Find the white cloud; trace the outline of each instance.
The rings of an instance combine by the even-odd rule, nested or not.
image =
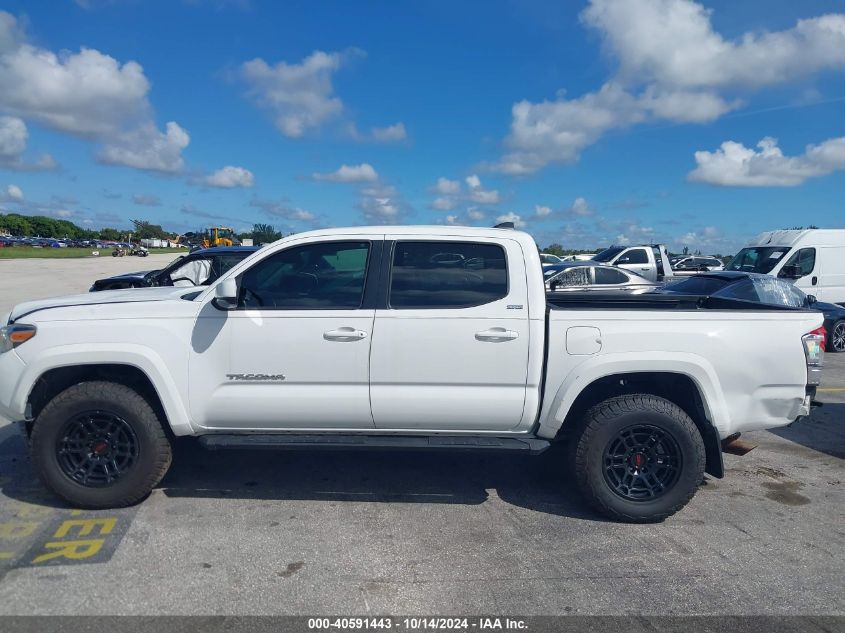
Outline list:
[[[526,223],[521,217],[521,216],[513,212],[506,213],[508,214],[499,215],[496,219],[497,224],[505,222],[511,222],[514,224],[514,228],[519,229],[526,227]]]
[[[28,136],[28,131],[24,121],[16,117],[0,116],[0,158],[2,158],[3,162],[19,160],[25,150]]]
[[[731,90],[747,93],[765,86],[806,78],[821,70],[845,68],[845,14],[832,14],[798,21],[795,27],[777,32],[748,32],[731,41],[713,30],[709,11],[692,0],[592,0],[582,14],[583,23],[598,31],[605,49],[618,64],[618,71],[597,90],[571,99],[562,94],[552,101],[531,102],[526,100],[513,104],[511,129],[505,143],[509,151],[489,168],[510,175],[530,174],[554,162],[576,162],[584,148],[598,141],[608,131],[628,128],[644,122],[707,123],[742,105],[742,101],[723,92]]]
[[[161,205],[161,200],[158,196],[146,194],[137,194],[132,196],[132,200],[134,204],[142,206],[149,206],[153,207]]]
[[[260,107],[270,112],[277,128],[283,135],[292,138],[300,138],[328,122],[340,118],[344,111],[343,100],[334,93],[333,75],[355,58],[364,57],[365,53],[358,49],[352,48],[338,52],[328,52],[317,50],[298,63],[278,62],[271,65],[260,57],[244,63],[238,68],[238,76],[247,84],[249,97]],[[359,132],[353,123],[348,124],[348,132],[351,137],[360,141],[382,143],[401,142],[407,138],[407,130],[402,122],[382,127],[372,127],[367,134]]]
[[[469,199],[473,202],[480,204],[497,204],[500,200],[499,194],[497,190],[486,190],[482,188],[481,182],[478,176],[474,174],[466,178],[466,182],[469,188]]]
[[[450,180],[444,177],[439,177],[435,186],[436,193],[448,195],[459,194],[461,186],[459,181],[455,180]]]
[[[286,201],[278,201],[254,199],[250,202],[250,206],[261,209],[269,216],[283,219],[288,221],[301,223],[312,224],[316,221],[317,217],[314,213],[302,208],[289,205]]]
[[[312,173],[312,179],[319,181],[323,181],[345,183],[363,183],[376,182],[378,179],[378,174],[374,168],[368,163],[364,163],[357,165],[348,165],[344,164],[334,172],[328,173]]]
[[[104,162],[160,171],[179,171],[183,164],[180,154],[187,144],[188,136],[174,123],[168,124],[167,133],[160,133],[154,122],[148,96],[150,85],[141,66],[133,61],[121,63],[98,50],[83,48],[77,53],[64,51],[59,55],[28,42],[15,17],[0,11],[0,110],[58,131],[105,144],[99,156]],[[55,161],[43,157],[36,163],[43,168]]]
[[[342,65],[345,55],[340,53],[328,53],[317,50],[298,64],[291,64],[281,61],[271,66],[260,57],[244,63],[240,68],[240,74],[249,86],[251,97],[261,106],[271,111],[275,119],[276,126],[286,137],[301,138],[307,131],[340,114],[343,108],[341,99],[333,95],[332,76]]]
[[[818,145],[811,145],[799,156],[785,156],[774,138],[767,137],[758,142],[756,151],[734,141],[725,141],[715,152],[699,151],[695,153],[696,168],[686,176],[690,181],[722,186],[764,187],[769,186],[797,186],[810,178],[823,176],[839,170],[845,170],[845,137],[832,138]]]
[[[23,155],[26,149],[28,132],[25,122],[20,118],[8,116],[0,116],[0,167],[22,171],[33,171],[53,169],[57,166],[53,158],[48,154],[43,155],[34,162],[28,162],[24,160]],[[0,20],[4,16],[0,11]]]
[[[386,143],[399,142],[405,140],[407,137],[407,133],[404,124],[400,122],[393,125],[379,128],[378,126],[371,129],[372,138],[377,142]]]
[[[556,210],[549,206],[539,205],[534,205],[534,213],[525,221],[548,221],[566,218],[584,218],[593,215],[593,211],[586,199],[582,197],[577,197],[569,207]]]
[[[461,184],[458,180],[450,180],[444,177],[439,177],[433,188],[439,195],[430,205],[437,210],[451,210],[464,203],[471,203],[487,205],[494,205],[500,203],[500,196],[498,190],[490,190],[483,188],[480,178],[475,173],[465,178],[467,190],[463,192]]]
[[[374,224],[397,224],[402,222],[408,209],[400,194],[393,185],[378,184],[373,186],[362,188],[358,205],[363,214],[365,221]]]
[[[456,207],[459,202],[454,198],[446,196],[442,196],[435,199],[432,203],[432,207],[437,210],[446,211],[450,210]]]
[[[582,197],[577,197],[570,208],[570,210],[574,215],[582,217],[592,215],[593,212],[586,200],[586,199]]]
[[[254,176],[252,172],[242,167],[234,166],[226,166],[211,174],[204,179],[205,184],[212,187],[223,188],[252,187],[254,184]]]
[[[467,216],[470,220],[475,221],[479,221],[484,219],[487,215],[482,211],[477,209],[471,208],[467,210]]]
[[[713,30],[710,11],[692,0],[593,0],[582,14],[583,22],[600,32],[605,48],[620,62],[619,76],[631,80],[652,81],[659,85],[695,89],[707,89],[731,86],[764,86],[805,77],[823,69],[845,67],[845,14],[832,14],[801,20],[792,28],[776,32],[747,32],[732,42]]]
[[[4,192],[0,193],[0,202],[19,202],[23,201],[24,197],[23,191],[17,185],[9,184]]]
[[[167,122],[165,133],[160,132],[152,122],[118,135],[101,149],[97,159],[104,164],[125,166],[145,170],[167,173],[180,172],[184,166],[184,160],[181,154],[190,142],[189,133],[174,122]]]

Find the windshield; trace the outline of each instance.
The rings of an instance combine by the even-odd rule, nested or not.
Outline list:
[[[752,247],[748,248],[743,248],[732,261],[727,269],[732,270],[746,272],[754,272],[764,274],[769,273],[778,263],[790,249],[787,247]]]
[[[593,257],[592,260],[600,262],[607,262],[611,260],[625,249],[625,247],[619,246],[611,246]]]

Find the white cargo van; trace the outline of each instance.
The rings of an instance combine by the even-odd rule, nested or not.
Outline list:
[[[812,294],[820,301],[845,305],[845,229],[808,229],[804,230],[781,230],[761,233],[740,250],[727,269],[768,274],[779,277],[795,280],[795,285],[808,294]]]

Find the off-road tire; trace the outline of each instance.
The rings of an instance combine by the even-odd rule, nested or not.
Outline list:
[[[618,521],[637,523],[660,522],[680,510],[692,499],[703,479],[705,463],[705,447],[699,430],[687,414],[675,404],[663,398],[648,394],[631,394],[614,397],[597,404],[587,411],[570,444],[570,456],[579,490],[588,502],[603,515]],[[631,500],[617,494],[605,478],[604,469],[605,450],[617,435],[627,428],[644,424],[656,427],[675,441],[681,456],[681,467],[674,484],[660,496],[647,500]]]
[[[91,509],[114,508],[132,505],[146,497],[165,475],[172,460],[171,444],[158,417],[147,400],[137,392],[126,385],[105,381],[91,381],[73,385],[53,398],[41,411],[32,428],[30,454],[37,473],[43,482],[51,491],[77,508]],[[108,486],[88,487],[73,480],[65,473],[59,463],[57,447],[65,423],[76,415],[92,410],[105,411],[118,416],[130,426],[138,441],[138,456],[123,476]]]

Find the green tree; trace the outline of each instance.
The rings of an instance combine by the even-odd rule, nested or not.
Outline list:
[[[4,229],[14,236],[27,236],[32,235],[33,231],[32,227],[27,218],[18,214],[12,214],[4,215],[0,214],[0,228]]]
[[[276,231],[273,225],[265,224],[254,224],[251,236],[255,243],[256,244],[265,244],[270,243],[282,238],[282,234],[280,232]]]
[[[559,256],[565,255],[565,251],[561,244],[555,243],[548,246],[543,252]]]
[[[117,229],[109,228],[103,228],[98,232],[97,236],[100,239],[108,241],[119,241],[122,239],[123,233]]]
[[[133,236],[138,239],[168,239],[172,236],[166,232],[160,225],[151,224],[150,221],[133,219],[132,222],[134,226]]]

